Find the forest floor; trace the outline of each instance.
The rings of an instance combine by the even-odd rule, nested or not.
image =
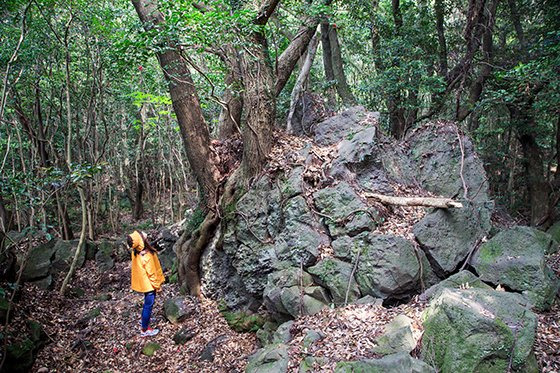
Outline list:
[[[129,289],[129,263],[118,263],[111,271],[101,272],[90,262],[76,274],[72,287],[84,289],[86,293],[78,297],[60,297],[56,291],[40,290],[33,286],[25,285],[15,308],[15,317],[10,326],[10,330],[23,330],[25,321],[31,319],[38,321],[45,327],[49,340],[39,353],[33,368],[34,372],[126,372],[139,371],[162,372],[243,372],[249,355],[258,347],[255,333],[238,333],[232,330],[220,313],[216,302],[205,300],[191,304],[196,311],[180,325],[173,325],[165,320],[163,312],[164,299],[179,295],[177,284],[166,284],[156,300],[153,314],[157,320],[156,327],[160,328],[160,334],[150,338],[140,338],[138,325],[143,298]],[[414,320],[415,333],[422,333],[421,314],[426,305],[415,298],[412,302],[392,308],[370,305],[351,305],[335,309],[326,309],[316,315],[299,318],[290,329],[294,339],[289,343],[290,372],[297,372],[300,362],[307,356],[322,357],[326,362],[318,371],[332,371],[337,361],[377,357],[370,351],[374,340],[383,330],[384,325],[400,314],[405,314]],[[560,372],[560,306],[557,302],[550,312],[538,314],[539,322],[535,349],[542,372]],[[325,337],[307,349],[303,347],[304,335],[311,329],[322,332]],[[192,331],[195,336],[184,345],[176,345],[172,339],[175,333],[182,328]],[[150,342],[158,343],[161,347],[151,358],[142,354],[143,345]],[[213,361],[200,360],[201,353],[209,343],[216,345]],[[549,259],[556,272],[560,275],[560,253]]]

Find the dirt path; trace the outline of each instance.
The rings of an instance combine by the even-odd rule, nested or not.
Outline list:
[[[159,335],[149,338],[139,338],[139,321],[143,297],[129,290],[128,263],[120,263],[110,272],[98,273],[93,265],[90,263],[79,271],[73,285],[85,290],[86,294],[79,298],[67,299],[61,298],[52,291],[42,291],[27,286],[19,304],[24,305],[22,311],[28,317],[38,321],[43,325],[52,340],[38,354],[33,371],[83,372],[131,372],[135,371],[212,372],[242,372],[246,364],[246,358],[255,348],[255,336],[251,333],[240,334],[232,331],[219,313],[215,302],[203,301],[199,306],[200,311],[180,325],[173,325],[164,319],[163,303],[166,298],[178,295],[178,288],[176,284],[166,285],[157,299],[153,314],[158,321],[156,325],[161,331]],[[215,353],[213,361],[199,361],[200,355],[208,342],[223,335]],[[175,333],[184,326],[197,334],[184,345],[176,345],[172,339]],[[147,342],[156,342],[162,347],[151,358],[140,353]],[[96,314],[96,308],[100,314],[87,320],[88,313]],[[108,296],[112,299],[101,300]]]

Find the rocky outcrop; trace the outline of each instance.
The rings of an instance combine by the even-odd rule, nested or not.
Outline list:
[[[22,273],[22,281],[28,282],[44,289],[50,288],[55,279],[67,273],[74,258],[74,255],[78,246],[79,240],[72,240],[68,241],[56,239],[53,239],[31,249]],[[123,248],[122,243],[118,241],[106,240],[101,240],[97,242],[86,241],[84,247],[81,251],[77,263],[77,268],[82,268],[87,260],[94,260],[98,268],[103,271],[107,271],[113,268],[115,261],[129,259],[129,255],[128,250]],[[21,266],[22,258],[18,258]]]
[[[530,305],[521,295],[488,289],[473,288],[469,289],[445,289],[431,301],[429,308],[424,312],[424,334],[422,340],[422,358],[442,372],[470,373],[479,372],[506,372],[511,367],[512,371],[529,373],[538,372],[533,347],[537,323],[536,315],[530,310]]]
[[[421,300],[429,300],[440,295],[443,290],[446,289],[474,288],[491,289],[491,287],[485,283],[479,278],[471,272],[466,270],[464,270],[455,274],[433,286],[428,289],[420,296]]]
[[[313,195],[315,205],[322,216],[322,220],[328,229],[330,236],[334,239],[343,235],[354,236],[362,232],[374,230],[376,226],[375,217],[377,213],[374,209],[367,205],[349,184],[345,182],[341,182],[333,187],[322,188]]]
[[[557,252],[560,247],[560,221],[558,221],[550,227],[547,231],[547,232],[556,242],[555,248],[554,246],[551,251],[556,252]]]
[[[285,157],[295,163],[264,174],[226,208],[217,236],[204,253],[201,264],[202,285],[205,295],[223,300],[229,308],[256,311],[264,304],[278,322],[304,314],[314,313],[326,306],[350,303],[367,296],[389,302],[406,300],[456,271],[490,229],[490,212],[493,206],[488,200],[484,171],[469,139],[459,133],[452,123],[434,123],[416,129],[400,142],[383,135],[378,126],[379,113],[367,113],[362,107],[354,107],[315,126],[311,135],[314,143],[333,152],[327,157],[320,156],[309,142],[300,149],[289,149]],[[403,185],[412,188],[422,188],[432,193],[453,198],[462,198],[464,191],[463,178],[467,189],[467,196],[472,202],[465,201],[463,209],[430,211],[414,230],[419,245],[410,238],[374,233],[384,219],[380,211],[387,212],[360,197],[364,191],[393,194]],[[310,177],[309,170],[317,167],[321,170]]]
[[[546,310],[550,307],[560,286],[560,281],[552,270],[547,264],[545,255],[555,243],[548,234],[529,227],[516,226],[500,233],[482,245],[472,259],[472,265],[479,274],[481,279],[496,285],[502,285],[515,291],[521,292],[527,296],[538,310]]]

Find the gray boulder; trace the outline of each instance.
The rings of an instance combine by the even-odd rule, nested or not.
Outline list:
[[[376,346],[373,348],[373,352],[381,356],[388,355],[400,352],[404,352],[409,353],[415,349],[417,344],[417,337],[414,335],[412,327],[412,319],[404,315],[399,315],[393,319],[390,323],[386,325],[383,335],[380,336],[375,339]]]
[[[288,348],[285,344],[279,343],[281,344],[272,344],[258,350],[248,358],[248,363],[245,372],[248,373],[280,373],[287,372],[289,360]]]
[[[461,176],[461,159],[463,158],[463,170],[462,174],[468,189],[467,198],[477,202],[483,202],[488,200],[488,186],[482,160],[478,158],[473,145],[468,137],[461,135],[461,141],[465,155],[462,158],[458,135],[458,130],[455,124],[451,123],[443,124],[439,122],[428,124],[413,131],[405,139],[409,149],[407,154],[413,165],[413,178],[426,190],[445,197],[463,196],[464,191]]]
[[[56,251],[55,243],[59,240],[52,240],[33,248],[32,248],[22,274],[22,281],[28,281],[35,280],[47,277],[50,273],[51,261]]]
[[[194,311],[185,297],[176,297],[167,299],[164,304],[164,311],[166,319],[173,324],[177,324],[184,320],[188,317],[194,313]]]
[[[462,208],[446,209],[436,209],[422,218],[414,227],[414,234],[420,245],[425,252],[434,269],[438,275],[444,277],[455,271],[482,238],[487,235],[490,230],[490,210],[482,204],[471,204],[464,201]]]
[[[421,294],[420,299],[423,300],[429,300],[435,297],[439,296],[444,289],[474,288],[491,289],[492,288],[471,272],[466,270],[464,270],[455,274],[435,285],[434,285]]]
[[[274,272],[269,275],[268,282],[263,294],[264,303],[269,312],[278,320],[282,321],[304,315],[311,315],[318,312],[330,304],[330,299],[325,289],[313,283],[312,277],[308,273],[297,268],[290,268]]]
[[[357,132],[361,129],[367,126],[372,126],[371,122],[379,120],[379,113],[368,113],[363,106],[355,106],[318,124],[315,128],[314,138],[316,143],[320,145],[330,145],[335,144]],[[368,117],[372,118],[368,121]]]
[[[360,298],[360,290],[352,273],[352,264],[344,262],[341,260],[333,258],[325,258],[314,266],[307,269],[319,285],[328,289],[331,294],[334,305],[343,305],[347,302],[350,303]],[[348,291],[348,299],[346,299],[346,294]]]
[[[340,141],[337,147],[337,156],[333,161],[328,175],[343,180],[355,180],[359,186],[365,189],[389,194],[393,192],[393,188],[389,182],[390,177],[385,168],[386,159],[389,158],[387,148],[393,149],[395,141],[387,138],[380,134],[376,126],[371,126],[364,129]],[[390,143],[392,146],[385,146]]]
[[[308,272],[312,275],[318,284],[328,289],[329,290],[335,305],[343,305],[347,302],[350,303],[360,298],[360,290],[352,273],[353,265],[335,258],[326,258],[313,267],[308,268]]]
[[[40,289],[44,289],[45,290],[50,289],[53,283],[53,279],[51,274],[50,276],[50,274],[45,277],[37,280],[27,282],[30,284],[36,286]]]
[[[358,361],[340,362],[336,364],[335,373],[434,373],[437,371],[421,360],[413,358],[405,352],[395,354],[386,356],[380,359],[366,359]]]
[[[411,242],[401,237],[390,235],[374,235],[369,232],[365,232],[353,237],[344,236],[332,242],[335,257],[354,263],[359,251],[360,257],[355,276],[361,294],[384,299],[400,299],[405,298],[420,288],[420,261]]]
[[[365,231],[370,231],[376,228],[376,223],[373,219],[378,213],[366,203],[361,198],[347,182],[341,182],[335,186],[322,189],[316,192],[313,196],[317,209],[323,214],[329,216],[329,218],[323,216],[322,219],[329,230],[330,234],[333,238],[338,237],[345,234],[353,236]]]
[[[422,346],[422,358],[442,372],[472,373],[477,372],[506,372],[510,363],[514,372],[537,373],[538,369],[533,351],[537,322],[536,315],[530,310],[529,305],[522,295],[488,289],[473,288],[464,290],[456,289],[444,289],[438,297],[434,298],[423,315],[424,332]]]
[[[102,271],[108,271],[114,267],[114,261],[113,256],[116,249],[115,245],[113,242],[106,240],[98,242],[97,247],[98,249],[95,255],[96,266]]]
[[[476,270],[482,280],[489,282],[495,285],[504,285],[513,290],[521,292],[527,296],[538,310],[548,310],[552,304],[560,286],[560,281],[546,262],[546,253],[552,240],[547,234],[549,240],[544,240],[544,233],[529,227],[517,226],[499,233],[483,245],[473,257],[471,263]]]
[[[64,273],[68,271],[72,262],[74,258],[75,253],[78,247],[79,239],[67,241],[63,240],[57,240],[54,248],[55,252],[54,257],[51,264],[51,268],[52,273]],[[81,250],[79,254],[77,264],[77,268],[80,268],[84,265],[86,257],[86,248],[87,242],[84,242],[84,245]]]

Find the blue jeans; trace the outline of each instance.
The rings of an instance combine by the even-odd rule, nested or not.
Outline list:
[[[151,291],[145,293],[144,303],[142,311],[142,315],[141,319],[142,323],[142,330],[146,330],[148,328],[152,311],[153,306],[154,304],[156,293],[155,291]]]

